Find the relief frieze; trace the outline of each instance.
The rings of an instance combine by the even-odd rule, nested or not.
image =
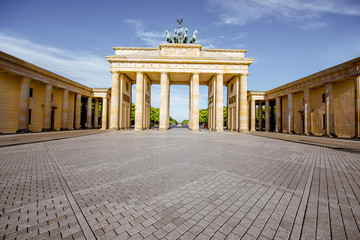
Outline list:
[[[129,103],[130,101],[129,100],[129,96],[123,93],[123,101],[124,101]]]
[[[229,104],[235,103],[236,101],[236,95],[235,95],[229,98]]]

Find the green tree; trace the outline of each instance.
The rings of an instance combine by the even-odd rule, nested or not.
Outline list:
[[[131,123],[133,124],[135,121],[135,106],[132,102],[131,104]]]
[[[204,109],[199,110],[199,122],[202,124],[206,123],[207,121],[208,123],[208,108]]]
[[[170,116],[169,117],[169,124],[178,124],[178,121],[174,119]]]
[[[224,125],[227,121],[227,107],[224,106],[223,109],[223,119]]]
[[[160,111],[159,108],[155,108],[151,106],[151,110],[150,117],[151,121],[155,124],[158,124],[159,122]]]
[[[189,122],[189,120],[184,120],[180,123],[183,125],[187,125]]]

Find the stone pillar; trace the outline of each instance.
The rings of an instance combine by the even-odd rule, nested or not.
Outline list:
[[[167,120],[168,112],[167,114],[168,109],[167,105],[168,99],[167,92],[168,94],[167,87],[167,82],[169,81],[168,76],[169,75],[165,72],[162,72],[161,74],[160,85],[160,115],[159,126],[159,130],[163,130],[162,131],[167,129]]]
[[[189,124],[188,122],[189,129],[192,129],[192,89],[193,83],[192,85],[192,80],[190,80],[189,87]]]
[[[251,118],[251,127],[250,131],[256,131],[256,107],[255,100],[251,100],[251,114],[250,112]]]
[[[360,76],[357,76],[355,80],[355,109],[355,128],[356,132],[355,136],[358,138],[360,138]]]
[[[51,120],[52,94],[52,85],[48,84],[47,83],[45,90],[44,106],[43,113],[43,127],[42,131],[50,130],[51,128]]]
[[[80,127],[81,113],[81,94],[76,94],[75,111],[75,129],[80,129],[81,125]]]
[[[288,132],[290,133],[294,133],[294,100],[293,95],[294,94],[290,93],[288,95]]]
[[[19,115],[19,125],[18,132],[22,132],[29,131],[28,129],[29,113],[29,108],[30,88],[30,79],[25,77],[23,77],[21,83],[20,96]]]
[[[98,123],[98,119],[99,109],[98,100],[96,97],[94,107],[94,128],[97,129],[98,129],[99,124]]]
[[[87,107],[87,127],[88,129],[92,128],[92,118],[91,120],[92,116],[92,97],[89,96],[88,98]]]
[[[216,79],[216,97],[215,95],[216,101],[216,131],[219,132],[223,132],[223,124],[224,126],[223,117],[223,74],[217,74]]]
[[[192,131],[199,131],[199,74],[197,73],[193,73],[192,78],[192,120]]]
[[[258,107],[258,111],[259,125],[259,131],[262,131],[263,130],[262,123],[262,102],[259,102]]]
[[[247,75],[241,75],[240,78],[240,131],[245,132],[246,132],[249,130],[248,125],[248,112],[247,93]]]
[[[282,125],[281,122],[281,117],[282,113],[281,108],[281,101],[280,97],[276,97],[276,132],[281,132]]]
[[[113,72],[112,75],[112,82],[111,95],[110,122],[110,129],[118,130],[119,128],[119,82],[120,74],[117,72]]]
[[[334,127],[334,102],[333,89],[333,85],[330,83],[325,86],[326,102],[325,101],[326,106],[325,108],[326,116],[326,135],[331,136],[335,136]]]
[[[68,112],[69,94],[69,90],[64,89],[63,92],[62,107],[61,124],[61,130],[68,130]]]
[[[102,121],[101,128],[102,130],[106,130],[107,128],[107,108],[108,102],[106,97],[103,97],[102,102]]]
[[[166,119],[167,129],[171,128],[170,127],[169,123],[170,111],[170,80],[168,77],[167,86],[167,98],[168,96],[167,103],[167,117]]]
[[[312,134],[311,129],[311,96],[310,89],[308,88],[306,89],[304,89],[304,134],[309,135],[311,135]]]
[[[265,131],[268,132],[270,131],[270,107],[269,100],[266,100],[265,103]]]
[[[118,93],[119,98],[117,99],[119,99],[118,116],[118,128],[120,129],[125,127],[125,126],[123,122],[123,93],[124,77],[125,77],[124,74],[120,74],[119,79],[119,95]]]
[[[240,79],[239,75],[236,79],[236,102],[235,117],[236,121],[235,119],[235,130],[238,131],[239,131],[239,125],[240,121],[239,117],[240,113]],[[229,99],[228,100],[229,102]]]
[[[135,113],[135,131],[139,131],[143,130],[143,124],[142,126],[143,120],[143,112],[144,104],[143,100],[144,100],[143,94],[144,92],[144,77],[142,72],[137,72],[136,77],[136,94]]]

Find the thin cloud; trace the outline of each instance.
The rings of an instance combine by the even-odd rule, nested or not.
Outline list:
[[[73,50],[72,51],[58,48],[51,46],[47,46],[35,43],[25,39],[22,39],[0,33],[0,49],[6,53],[29,62],[33,64],[87,86],[95,88],[107,88],[111,86],[111,81],[110,66],[105,57],[92,54],[88,52]]]
[[[214,0],[208,0],[208,9],[216,14],[220,20],[220,24],[240,25],[244,25],[248,23],[261,20],[265,21],[269,21],[269,19],[284,21],[284,20],[298,25],[302,29],[309,30],[326,27],[329,23],[324,19],[324,15],[329,13],[350,16],[360,16],[360,4],[358,1],[348,0],[341,1],[335,0],[224,0],[220,1]]]
[[[233,40],[237,40],[247,37],[248,32],[247,34],[247,32],[243,33],[240,33],[236,35],[236,36],[231,39]]]
[[[157,47],[160,43],[164,42],[165,37],[165,33],[155,32],[149,31],[145,31],[145,24],[143,20],[137,19],[124,19],[124,22],[134,28],[136,36],[140,38],[145,44],[146,45],[152,47]]]

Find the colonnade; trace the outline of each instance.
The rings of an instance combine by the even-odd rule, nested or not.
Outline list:
[[[81,105],[83,94],[74,92],[68,89],[62,89],[61,118],[60,130],[79,129],[81,128]],[[17,132],[24,132],[29,131],[29,124],[31,124],[32,110],[30,106],[31,94],[38,94],[33,92],[33,88],[30,87],[31,81],[36,81],[26,77],[22,77],[20,87],[19,123]],[[46,83],[44,96],[43,107],[42,127],[41,131],[45,131],[54,130],[54,112],[59,106],[53,104],[54,92],[54,85],[50,83]],[[98,124],[99,98],[94,98],[91,96],[85,96],[87,99],[86,128],[97,128]],[[107,107],[102,107],[102,129],[107,129]],[[102,100],[103,106],[107,106],[107,97],[103,97]],[[93,100],[95,104],[94,115],[92,117],[92,106]],[[71,93],[75,94],[75,99],[70,99],[68,95]],[[70,109],[69,106],[72,101],[74,102],[74,109]],[[73,120],[69,117],[72,112],[75,114]],[[91,124],[94,123],[94,126]],[[61,88],[55,87],[59,89]]]
[[[268,96],[263,91],[263,97],[259,99],[254,98],[252,93],[249,94],[250,112],[250,131],[269,131],[273,130],[279,133],[300,133],[308,135],[324,135],[329,136],[360,137],[360,76],[356,76],[353,81],[348,79],[343,84],[340,82],[328,82],[324,84],[306,88],[274,97]],[[265,104],[265,127],[262,123],[262,114],[263,104]],[[276,110],[273,119],[271,119],[270,109]],[[256,111],[258,114],[258,120],[256,120]],[[344,90],[338,88],[344,88],[348,88]],[[272,121],[274,126],[270,125]]]

